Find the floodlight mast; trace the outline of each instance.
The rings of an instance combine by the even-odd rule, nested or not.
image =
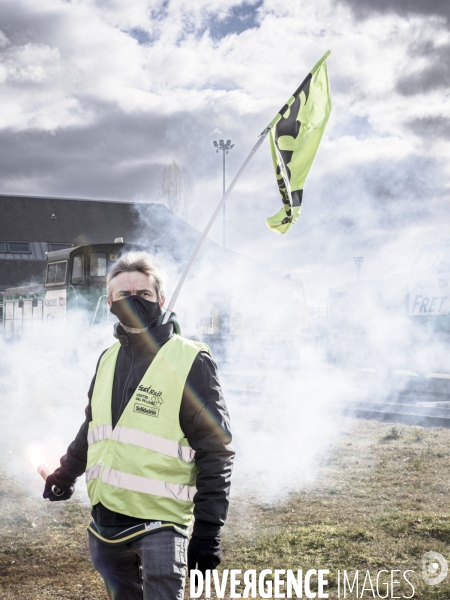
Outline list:
[[[356,256],[358,257],[353,257],[353,261],[355,265],[357,273],[357,279],[358,283],[360,281],[360,277],[361,269],[363,265],[364,261],[364,257],[362,256]]]
[[[226,191],[211,217],[201,236],[198,241],[196,246],[188,262],[185,267],[177,286],[171,298],[163,318],[163,324],[168,321],[181,289],[184,282],[197,255],[215,220],[242,174],[253,157],[267,136],[271,128],[270,124],[260,135],[258,140],[252,149]],[[231,149],[233,145],[228,148]]]
[[[227,140],[225,144],[222,138],[219,142],[213,140],[214,149],[215,147],[217,154],[221,149],[223,156],[223,190],[222,194],[224,197],[226,189],[225,168],[225,156],[234,146],[234,144],[231,144],[231,140]],[[223,247],[226,248],[226,215],[225,202],[222,209],[223,231]]]
[[[200,237],[185,267],[175,290],[171,298],[163,318],[163,324],[168,321],[183,284],[198,253],[212,226],[219,213],[223,208],[223,216],[225,216],[224,204],[247,166],[269,133],[279,122],[290,109],[292,102],[287,101],[260,135],[258,140],[235,176],[227,190],[225,190],[225,153],[228,153],[234,146],[229,139],[225,145],[224,140],[212,141],[217,153],[222,149],[223,155],[223,196]],[[303,87],[311,76],[310,73],[294,94],[294,98],[298,96]],[[331,52],[329,50],[315,66],[316,71]],[[223,235],[223,244],[225,248],[225,217],[223,221],[224,230]]]

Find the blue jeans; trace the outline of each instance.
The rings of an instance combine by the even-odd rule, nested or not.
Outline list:
[[[101,575],[105,583],[109,600],[183,600],[186,571],[186,553],[187,539],[173,530],[164,530],[158,532],[154,532],[124,545],[107,545],[100,542],[94,535],[89,535],[90,554],[94,567]]]

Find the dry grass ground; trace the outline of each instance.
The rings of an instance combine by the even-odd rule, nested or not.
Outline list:
[[[426,586],[421,579],[421,558],[425,551],[438,551],[450,561],[450,519],[448,514],[450,446],[450,430],[393,426],[374,422],[343,419],[341,430],[346,432],[317,466],[317,478],[313,485],[289,496],[289,500],[278,506],[262,506],[257,499],[248,496],[234,499],[223,540],[224,560],[220,568],[235,569],[330,569],[328,590],[330,598],[337,598],[337,570],[369,572],[373,575],[382,569],[415,570],[411,580],[415,588],[415,598],[426,600],[448,600],[450,596],[450,576],[438,586]],[[85,528],[89,518],[87,507],[77,502],[49,504],[32,497],[3,470],[0,474],[1,512],[0,525],[0,598],[27,599],[56,598],[100,600],[106,598],[101,582],[89,563]],[[395,588],[394,596],[411,596],[411,588],[406,584]],[[365,591],[363,598],[373,597],[372,593]]]

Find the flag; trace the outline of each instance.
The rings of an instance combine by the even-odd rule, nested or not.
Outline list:
[[[316,153],[331,111],[331,99],[326,60],[332,52],[328,51],[316,64],[300,86],[283,107],[269,125],[272,158],[283,206],[275,215],[266,220],[268,227],[278,233],[285,233],[297,220],[300,213],[304,184]]]

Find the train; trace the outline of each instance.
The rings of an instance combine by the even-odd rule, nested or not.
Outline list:
[[[286,365],[299,364],[313,351],[323,356],[323,362],[342,368],[386,370],[401,369],[423,374],[431,372],[450,373],[450,239],[444,239],[420,248],[409,273],[396,274],[386,279],[350,282],[330,289],[327,300],[318,307],[309,307],[301,280],[270,271],[261,265],[237,280],[232,280],[230,274],[223,277],[232,281],[226,294],[209,281],[206,286],[208,293],[190,304],[187,315],[180,309],[185,335],[209,344],[218,360],[226,361],[231,354],[245,358],[247,364],[270,362],[270,358]],[[106,276],[113,263],[124,253],[142,248],[118,238],[112,243],[88,244],[47,252],[44,282],[6,289],[0,304],[2,318],[0,330],[5,340],[15,340],[31,334],[62,332],[64,324],[81,314],[88,319],[90,328],[112,320],[106,301]]]
[[[267,272],[249,275],[234,281],[228,296],[217,298],[214,294],[210,294],[210,306],[207,317],[203,319],[200,332],[202,340],[210,346],[214,354],[220,362],[239,360],[244,366],[266,366],[271,363],[285,364],[298,363],[307,346],[314,345],[315,333],[302,280]]]
[[[225,360],[232,342],[236,342],[240,347],[240,354],[255,358],[256,349],[264,356],[268,338],[291,343],[312,336],[305,293],[301,281],[267,270],[265,265],[255,261],[250,275],[245,268],[242,276],[236,276],[236,263],[222,264],[221,280],[229,278],[235,284],[217,285],[210,279],[204,287],[207,291],[190,302],[188,311],[179,306],[183,333],[189,337],[208,343],[217,357]],[[13,341],[31,336],[64,334],[65,325],[79,317],[88,320],[89,329],[116,319],[109,312],[106,293],[106,276],[112,266],[125,252],[145,250],[141,246],[123,242],[123,238],[117,238],[114,243],[90,244],[75,246],[47,252],[45,273],[43,282],[6,289],[3,293],[1,331],[5,340]],[[274,310],[281,297],[284,302],[284,310]],[[185,262],[178,257],[176,263],[179,269]],[[251,343],[247,352],[244,348],[251,336]]]
[[[381,371],[388,369],[410,370],[420,374],[426,374],[430,372],[450,373],[450,238],[421,247],[409,273],[396,274],[387,279],[351,282],[329,289],[328,308],[328,324],[326,334],[326,342],[329,361],[336,365],[354,368],[374,368]]]
[[[54,333],[60,331],[69,318],[82,312],[90,316],[91,325],[109,318],[109,312],[106,301],[106,276],[112,265],[123,253],[140,249],[137,245],[125,243],[119,238],[112,243],[86,244],[47,252],[44,282],[6,289],[3,293],[2,304],[2,329],[4,339],[9,340],[19,339],[30,334]]]

